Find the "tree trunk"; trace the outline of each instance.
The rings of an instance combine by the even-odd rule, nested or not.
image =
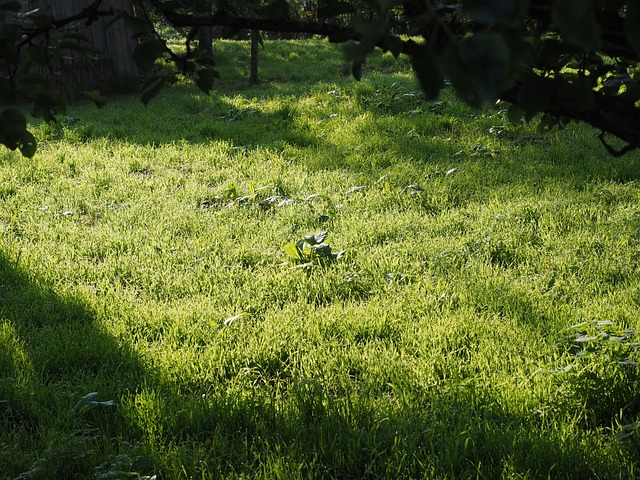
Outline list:
[[[213,54],[212,37],[212,27],[200,27],[198,34],[198,38],[199,42],[198,51],[202,54],[211,55]]]
[[[251,46],[250,69],[250,83],[255,84],[259,83],[258,69],[259,65],[259,51],[260,35],[258,30],[251,30]]]
[[[213,27],[209,26],[205,27],[200,27],[198,34],[198,40],[199,42],[198,49],[201,54],[212,56],[213,52],[212,39]],[[212,0],[202,0],[203,10],[209,14],[211,14],[212,10]]]

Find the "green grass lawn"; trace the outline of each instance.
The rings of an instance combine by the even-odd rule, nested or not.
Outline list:
[[[640,326],[640,154],[609,158],[592,129],[577,125],[541,136],[533,125],[510,126],[500,106],[472,111],[447,92],[436,103],[423,100],[405,61],[378,53],[368,62],[362,82],[353,81],[337,47],[316,39],[292,43],[269,41],[262,52],[261,85],[247,85],[248,44],[218,41],[222,78],[210,98],[183,83],[165,91],[145,109],[134,96],[115,96],[103,110],[80,103],[57,124],[34,126],[41,147],[33,160],[5,150],[0,153],[0,479],[236,478],[633,478],[638,474],[640,401],[636,328]],[[326,230],[329,245],[294,260],[295,243]],[[92,391],[98,403],[77,403]]]

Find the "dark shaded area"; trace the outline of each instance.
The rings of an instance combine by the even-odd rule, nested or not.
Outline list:
[[[246,383],[233,385],[230,378],[226,392],[183,381],[165,382],[137,356],[132,347],[107,334],[100,326],[95,312],[80,299],[56,294],[54,285],[48,285],[22,268],[17,257],[0,252],[0,422],[5,440],[13,439],[0,450],[1,478],[13,478],[29,470],[29,478],[88,478],[110,469],[154,474],[163,472],[167,447],[182,449],[187,474],[196,475],[199,470],[216,476],[261,471],[260,459],[267,454],[306,468],[304,475],[317,478],[417,478],[429,473],[436,477],[468,478],[481,473],[487,479],[520,472],[536,477],[583,478],[613,474],[619,466],[589,463],[580,440],[560,439],[536,412],[515,416],[504,409],[491,392],[475,389],[471,383],[446,382],[423,389],[421,400],[416,402],[421,388],[411,386],[408,372],[397,372],[397,378],[383,379],[373,390],[361,391],[349,376],[356,373],[345,370],[344,391],[327,390],[320,379],[299,379],[287,376],[294,353],[281,352],[257,378],[248,377]],[[148,439],[143,427],[135,424],[131,398],[141,391],[154,396],[158,410],[150,420],[158,434]],[[78,400],[91,391],[99,392],[99,400],[116,400],[117,407],[96,407],[75,417],[71,411]],[[381,411],[377,402],[385,398],[398,398]],[[412,391],[411,403],[402,404],[403,388]],[[522,435],[539,429],[540,436]],[[389,472],[391,463],[399,469]]]
[[[122,397],[136,392],[142,379],[152,384],[157,382],[154,373],[145,368],[131,347],[106,334],[97,321],[95,312],[80,299],[57,294],[53,285],[47,284],[21,267],[19,258],[0,251],[0,396],[1,404],[0,423],[4,439],[13,439],[10,445],[0,445],[1,478],[12,478],[29,471],[28,478],[85,478],[91,475],[101,459],[96,445],[107,440],[102,447],[117,450],[125,424],[118,406]],[[93,391],[98,392],[98,401],[115,400],[116,406],[95,407],[74,417],[72,410],[81,397]]]
[[[473,112],[479,131],[479,143],[470,149],[455,140],[461,129],[459,106],[450,106],[447,101],[433,103],[425,101],[418,93],[393,84],[374,85],[373,92],[357,96],[360,107],[383,122],[386,115],[412,116],[412,111],[420,110],[430,120],[423,122],[417,120],[413,129],[408,131],[380,130],[378,139],[367,136],[367,142],[355,145],[340,145],[296,122],[296,113],[287,104],[267,114],[250,106],[239,108],[215,94],[211,97],[200,95],[191,87],[179,87],[164,93],[147,108],[131,112],[129,99],[117,99],[101,112],[103,121],[77,119],[67,124],[63,123],[47,127],[47,137],[53,140],[62,136],[62,127],[70,129],[78,135],[80,141],[103,138],[144,145],[157,145],[184,141],[194,144],[206,144],[218,141],[228,141],[238,153],[260,148],[286,153],[292,162],[303,164],[311,170],[362,170],[361,156],[371,157],[371,171],[380,171],[393,165],[395,158],[418,165],[447,161],[449,165],[466,164],[479,169],[491,168],[495,171],[494,184],[482,188],[516,184],[541,185],[548,179],[569,178],[573,188],[582,187],[597,177],[622,183],[640,180],[640,156],[633,153],[619,159],[611,158],[598,144],[597,135],[593,130],[593,146],[586,146],[570,132],[587,126],[570,125],[566,131],[538,135],[523,127],[505,126],[507,120],[494,108]],[[245,86],[237,91],[249,99],[270,100],[275,94],[284,98],[305,94],[296,84],[278,83],[266,84],[258,89]],[[546,154],[535,163],[522,163],[520,151],[544,148]],[[325,103],[335,102],[339,111],[340,92],[327,85]],[[346,121],[337,114],[327,114],[318,119],[319,124]],[[478,192],[459,192],[454,184],[447,194],[454,202],[456,195],[466,197]],[[575,143],[575,156],[566,157],[566,144]],[[603,177],[602,161],[607,163],[609,174]],[[600,159],[593,158],[591,151],[602,152]],[[298,149],[308,149],[309,155],[302,154]],[[385,140],[384,152],[380,148],[381,140]],[[411,143],[405,140],[411,135]]]

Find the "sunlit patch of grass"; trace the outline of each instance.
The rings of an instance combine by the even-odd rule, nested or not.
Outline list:
[[[634,477],[637,466],[637,406],[635,357],[623,358],[599,336],[593,356],[578,357],[568,327],[585,322],[612,321],[608,336],[638,328],[640,240],[639,156],[608,158],[591,130],[577,125],[540,137],[532,125],[509,126],[499,106],[471,111],[447,91],[435,102],[424,101],[403,59],[398,65],[380,53],[370,60],[361,83],[339,73],[345,64],[336,46],[315,39],[292,43],[267,41],[262,60],[263,84],[247,84],[248,45],[240,42],[218,42],[222,79],[211,96],[202,96],[186,82],[164,92],[145,109],[135,97],[114,97],[104,109],[78,105],[59,124],[34,126],[42,148],[32,160],[7,151],[0,158],[0,456],[1,478],[162,476],[168,478],[303,478]],[[341,255],[323,262],[321,254],[292,261],[288,246],[314,234]],[[616,395],[615,409],[593,407],[599,388]],[[97,402],[73,413],[79,399],[98,391]]]

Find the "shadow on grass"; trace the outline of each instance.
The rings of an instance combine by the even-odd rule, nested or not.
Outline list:
[[[283,366],[272,368],[273,383],[258,382],[249,377],[238,383],[218,381],[216,389],[201,396],[202,386],[179,380],[166,382],[136,354],[133,347],[104,331],[96,314],[84,301],[62,294],[21,268],[17,259],[0,251],[0,452],[1,478],[120,478],[126,471],[131,475],[160,473],[167,478],[183,475],[219,477],[238,475],[291,478],[416,478],[420,477],[485,478],[514,475],[563,478],[608,477],[616,466],[594,463],[581,439],[556,433],[533,414],[518,417],[505,411],[491,393],[453,385],[437,389],[411,387],[412,396],[403,402],[404,393],[386,385],[367,392],[354,387],[338,393],[317,380],[290,379],[278,384]],[[95,390],[100,401],[114,400],[117,406],[97,405],[73,415],[73,407],[81,397]]]
[[[51,478],[86,478],[94,474],[102,457],[119,452],[118,441],[127,439],[125,421],[118,405],[123,396],[135,392],[141,379],[152,384],[157,381],[152,371],[145,367],[132,349],[104,331],[90,307],[81,300],[68,295],[60,296],[53,288],[20,267],[19,257],[12,258],[0,250],[0,416],[0,466],[0,478]],[[115,405],[90,405],[74,414],[74,405],[89,392],[98,392],[97,401],[114,401]]]
[[[426,136],[409,138],[404,130],[393,131],[383,126],[389,112],[372,101],[363,103],[362,110],[366,117],[356,128],[356,133],[332,134],[333,130],[342,131],[354,120],[338,113],[342,108],[335,85],[324,83],[314,85],[286,83],[265,83],[255,87],[246,87],[221,93],[215,92],[208,97],[187,86],[175,86],[162,93],[146,108],[139,104],[133,107],[131,103],[140,101],[135,97],[114,97],[109,105],[98,113],[89,107],[80,113],[78,118],[72,118],[55,125],[43,126],[41,137],[45,141],[55,141],[64,137],[80,143],[103,140],[146,146],[161,146],[167,144],[184,142],[193,145],[209,145],[222,142],[239,151],[261,148],[283,155],[291,162],[312,170],[339,170],[362,171],[364,157],[374,172],[392,165],[397,159],[423,165],[427,158],[446,158],[455,152],[456,145],[435,142]],[[309,96],[316,95],[318,104],[331,104],[326,109],[323,105],[311,120],[299,121],[293,98]],[[380,137],[370,136],[370,130],[380,125]],[[268,110],[260,107],[262,102],[270,102]],[[353,85],[345,85],[344,90],[351,90]]]
[[[625,467],[606,458],[596,458],[582,435],[571,435],[546,425],[535,413],[525,417],[509,415],[487,392],[425,393],[425,404],[407,404],[400,408],[389,401],[387,411],[377,403],[386,403],[382,399],[353,392],[337,396],[329,392],[317,381],[298,381],[279,394],[248,388],[234,392],[214,393],[203,401],[196,399],[172,405],[178,397],[166,397],[157,426],[164,431],[156,440],[165,446],[164,454],[178,462],[188,475],[209,477],[260,476],[267,478],[518,478],[605,478],[617,476]]]
[[[326,132],[298,120],[290,98],[312,95],[320,89],[319,101],[332,105],[339,111],[339,93],[331,94],[335,87],[330,84],[302,85],[298,83],[273,83],[204,95],[185,85],[173,87],[162,93],[146,108],[140,105],[133,109],[130,103],[140,101],[134,97],[115,97],[109,106],[99,112],[83,111],[80,118],[56,125],[42,127],[42,138],[54,141],[66,135],[72,141],[104,140],[146,146],[182,143],[205,146],[225,141],[233,151],[244,152],[259,148],[273,151],[286,157],[288,161],[311,170],[336,170],[381,172],[399,162],[442,169],[458,168],[485,180],[476,182],[475,186],[484,190],[495,186],[524,185],[535,188],[552,179],[565,179],[574,188],[581,188],[596,178],[621,183],[640,180],[640,155],[633,153],[618,159],[609,157],[599,143],[595,132],[582,125],[570,125],[566,131],[539,136],[530,128],[508,128],[496,125],[507,121],[491,109],[476,114],[474,119],[468,118],[470,111],[455,100],[430,113],[430,105],[408,90],[408,85],[385,84],[373,85],[356,94],[360,111],[367,115],[369,124],[358,127],[347,140],[326,133],[340,130],[340,124],[346,128],[351,120],[325,112],[318,117],[317,123],[327,125]],[[267,113],[255,105],[281,98]],[[396,126],[389,124],[389,118],[402,118]],[[349,91],[355,87],[341,80],[344,90]],[[423,111],[413,118],[409,113],[416,108]],[[493,172],[491,176],[483,175],[488,169]],[[224,96],[236,93],[234,98]]]

